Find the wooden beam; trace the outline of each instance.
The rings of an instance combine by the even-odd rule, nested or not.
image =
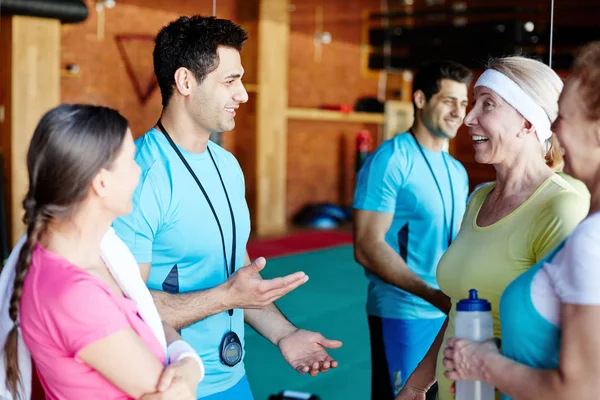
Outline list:
[[[237,14],[240,25],[247,31],[249,39],[245,44],[241,54],[242,62],[245,72],[244,81],[252,84],[254,90],[249,90],[248,85],[244,84],[249,93],[249,102],[239,107],[236,118],[235,149],[234,153],[240,164],[244,173],[246,185],[246,198],[250,212],[251,224],[255,233],[257,226],[256,212],[257,208],[256,184],[257,180],[257,154],[256,147],[257,143],[256,130],[256,111],[258,87],[257,61],[258,57],[258,28],[259,0],[246,0],[237,2]]]
[[[346,122],[372,124],[383,124],[385,119],[383,113],[355,112],[349,112],[347,113],[339,111],[328,110],[308,108],[288,108],[287,113],[288,119],[303,120],[330,121],[339,122]]]
[[[247,92],[250,93],[257,93],[258,91],[258,85],[256,84],[248,83],[244,83],[244,86]]]
[[[60,102],[60,24],[59,20],[20,16],[2,16],[1,21],[0,42],[2,46],[2,55],[0,63],[0,105],[3,109],[4,119],[0,121],[1,148],[4,161],[3,170],[5,181],[5,212],[7,216],[7,229],[9,237],[9,246],[13,246],[24,231],[22,220],[23,211],[22,202],[28,190],[28,176],[26,164],[26,154],[35,128],[42,115]]]
[[[256,189],[255,232],[259,235],[267,235],[283,233],[287,229],[286,218],[287,137],[288,72],[288,53],[290,25],[289,20],[289,0],[261,0],[259,6],[258,29],[258,54],[256,124]]]

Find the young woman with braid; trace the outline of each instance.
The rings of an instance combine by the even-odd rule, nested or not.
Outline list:
[[[191,346],[182,354],[179,334],[167,327],[159,329],[163,338],[143,318],[139,303],[126,296],[129,282],[122,282],[111,268],[110,257],[105,250],[113,219],[131,211],[131,198],[139,179],[140,170],[134,160],[135,146],[126,120],[116,111],[108,108],[85,105],[61,105],[45,114],[35,130],[28,153],[29,190],[23,203],[27,230],[16,264],[14,286],[10,300],[9,315],[14,324],[4,346],[6,369],[6,385],[14,397],[18,398],[20,376],[18,354],[20,333],[31,354],[47,399],[125,399],[130,398],[159,399],[195,399],[196,387],[202,376],[202,367],[197,356],[188,357]],[[179,346],[179,353],[173,354],[173,345]],[[161,322],[152,303],[156,317],[158,327]],[[164,368],[170,358],[173,364]],[[134,275],[129,280],[140,279]],[[116,265],[117,270],[125,265]]]

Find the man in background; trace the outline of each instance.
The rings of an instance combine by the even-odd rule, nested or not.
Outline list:
[[[440,291],[436,279],[436,271],[439,260],[456,235],[465,210],[468,191],[467,173],[462,164],[447,153],[448,142],[455,137],[465,115],[468,102],[468,88],[473,74],[465,67],[452,61],[435,61],[422,66],[415,75],[413,86],[414,123],[410,130],[383,143],[367,160],[358,175],[354,201],[354,249],[356,261],[365,268],[369,280],[367,310],[370,331],[372,366],[372,400],[392,400],[428,350],[445,320],[451,306],[449,298]]]

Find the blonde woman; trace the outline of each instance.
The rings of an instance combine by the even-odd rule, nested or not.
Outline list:
[[[501,311],[504,356],[499,354],[498,349],[488,344],[476,344],[462,340],[450,339],[445,354],[444,365],[451,370],[446,375],[452,379],[487,380],[504,393],[506,399],[597,399],[600,388],[597,378],[600,374],[600,344],[597,339],[600,326],[600,253],[598,243],[600,239],[600,91],[600,41],[585,47],[575,62],[572,74],[567,81],[559,102],[560,113],[553,126],[565,151],[565,170],[586,184],[592,195],[589,215],[574,231],[567,240],[547,257],[510,284],[502,296]]]
[[[587,213],[590,203],[552,169],[555,156],[560,150],[558,145],[549,146],[548,141],[552,138],[551,123],[557,116],[557,102],[563,82],[549,67],[537,61],[521,57],[507,57],[492,61],[476,83],[474,91],[475,104],[464,120],[472,137],[476,162],[493,165],[496,171],[496,181],[480,188],[471,196],[459,234],[440,262],[437,276],[440,287],[452,300],[453,305],[447,321],[427,354],[409,379],[406,386],[396,399],[424,399],[426,390],[437,380],[439,388],[438,396],[440,400],[452,400],[451,383],[444,375],[442,344],[454,334],[455,303],[462,298],[467,297],[469,289],[476,288],[480,296],[491,301],[495,336],[500,338],[499,304],[502,293],[508,284],[539,261],[568,236]]]

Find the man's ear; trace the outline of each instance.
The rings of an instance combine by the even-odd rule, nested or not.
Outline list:
[[[180,67],[175,71],[174,78],[175,87],[178,92],[184,96],[188,96],[191,92],[192,88],[192,81],[194,78],[190,70],[184,67]]]
[[[413,101],[417,109],[422,109],[425,105],[427,102],[426,96],[422,90],[418,90],[413,93]]]

